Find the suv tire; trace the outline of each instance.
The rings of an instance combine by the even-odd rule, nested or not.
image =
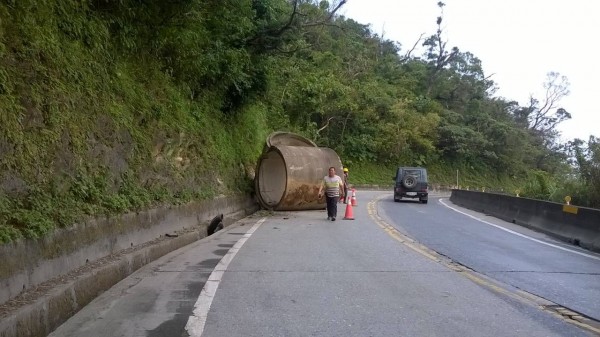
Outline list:
[[[411,189],[415,187],[417,185],[418,181],[417,177],[410,175],[406,175],[402,180],[402,185],[408,189]]]

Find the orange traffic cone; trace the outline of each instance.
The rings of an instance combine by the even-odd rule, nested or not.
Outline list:
[[[356,191],[353,187],[352,192],[351,202],[352,206],[357,206]]]
[[[352,205],[351,203],[347,203],[345,214],[344,218],[342,219],[347,220],[354,220],[353,214]]]

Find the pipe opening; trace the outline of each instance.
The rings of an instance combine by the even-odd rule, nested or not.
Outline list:
[[[275,151],[269,151],[263,155],[263,157],[260,163],[257,182],[258,182],[259,195],[265,205],[272,208],[278,205],[282,198],[286,190],[287,176],[285,161],[279,152]]]

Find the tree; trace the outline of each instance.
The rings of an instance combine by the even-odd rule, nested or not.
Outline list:
[[[587,143],[580,139],[576,139],[568,143],[569,153],[577,170],[578,175],[580,179],[577,180],[579,185],[574,191],[569,191],[569,193],[575,192],[574,199],[580,205],[600,208],[600,139],[591,135]]]
[[[535,168],[551,171],[555,170],[558,164],[566,162],[566,150],[564,145],[559,142],[558,137],[559,133],[556,128],[560,123],[571,118],[571,115],[563,108],[559,106],[560,100],[569,94],[569,82],[566,76],[562,76],[556,72],[549,72],[543,86],[545,90],[545,95],[542,101],[530,96],[529,105],[525,107],[517,107],[513,112],[516,122],[528,131],[532,138],[531,142],[538,149],[533,157],[533,163]]]
[[[559,105],[560,100],[569,94],[569,88],[570,84],[566,76],[562,76],[557,72],[548,72],[546,80],[543,86],[545,90],[545,96],[542,101],[530,96],[528,107],[521,107],[515,111],[515,116],[517,121],[535,133],[543,137],[554,136],[554,131],[556,130],[556,126],[562,122],[571,118],[571,114]]]
[[[424,41],[423,46],[427,47],[426,59],[430,65],[429,74],[427,85],[427,95],[430,96],[435,81],[445,67],[450,64],[459,52],[459,48],[455,47],[448,51],[447,46],[447,42],[443,40],[441,24],[443,20],[443,8],[446,4],[441,1],[437,3],[441,13],[436,22],[438,27],[436,33]]]

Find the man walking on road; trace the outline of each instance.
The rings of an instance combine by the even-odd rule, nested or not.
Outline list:
[[[329,168],[328,176],[325,176],[322,182],[318,193],[318,197],[321,198],[323,194],[323,189],[325,186],[325,192],[328,216],[328,220],[335,221],[337,214],[337,204],[341,194],[343,199],[344,196],[344,184],[342,178],[336,174],[334,166]]]

